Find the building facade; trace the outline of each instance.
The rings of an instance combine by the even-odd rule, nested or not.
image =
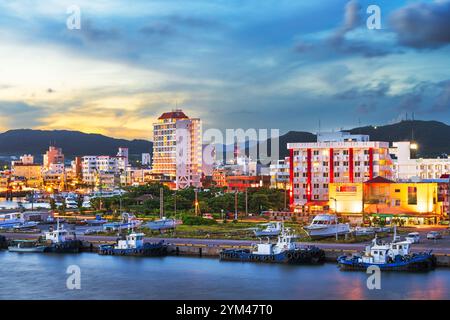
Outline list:
[[[415,178],[424,179],[438,179],[443,175],[450,174],[450,157],[442,158],[419,158],[415,159],[411,157],[411,153],[416,151],[418,147],[417,144],[406,141],[394,142],[390,151],[396,158],[394,161],[394,165],[395,179],[400,180]]]
[[[200,119],[187,117],[182,110],[177,109],[171,112],[164,113],[159,117],[157,122],[153,124],[153,149],[152,172],[156,174],[163,174],[170,177],[175,183],[177,189],[183,189],[191,186],[196,187],[201,187],[202,167],[202,136],[201,123]]]
[[[291,187],[290,198],[291,209],[296,212],[304,212],[324,209],[328,204],[330,183],[348,182],[350,183],[367,181],[377,176],[385,177],[391,179],[393,175],[392,168],[392,162],[389,152],[389,142],[368,141],[367,136],[358,135],[354,136],[348,135],[329,135],[328,140],[321,137],[321,141],[314,143],[288,143],[290,170],[289,174]]]

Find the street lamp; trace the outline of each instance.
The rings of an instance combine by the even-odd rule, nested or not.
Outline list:
[[[336,241],[338,241],[338,225],[337,208],[337,199],[332,197],[330,199],[335,201],[335,225],[336,237]]]

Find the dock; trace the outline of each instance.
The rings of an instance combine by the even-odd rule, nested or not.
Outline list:
[[[168,244],[169,254],[179,256],[218,257],[221,250],[234,248],[237,249],[250,249],[252,244],[256,241],[238,240],[205,239],[169,238],[162,238],[155,237],[143,239],[146,242],[156,242],[163,241]],[[364,250],[365,244],[361,243],[350,244],[336,243],[302,242],[297,244],[305,246],[313,245],[324,250],[327,262],[335,262],[338,256],[360,252]],[[422,252],[432,250],[437,259],[437,267],[450,267],[450,248],[444,245],[438,246],[432,246],[427,243],[421,243],[419,244],[414,244],[411,251],[414,252]],[[83,252],[97,252],[99,246],[103,244],[110,244],[115,242],[118,237],[108,236],[82,235],[76,237],[83,242]],[[37,239],[41,234],[25,233],[1,233],[7,240],[22,239]]]

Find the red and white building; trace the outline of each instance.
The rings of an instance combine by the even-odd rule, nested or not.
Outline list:
[[[345,132],[318,134],[318,142],[312,143],[288,143],[290,170],[289,174],[291,187],[290,196],[290,208],[295,212],[302,212],[318,210],[328,206],[329,200],[329,183],[338,182],[346,183],[363,182],[378,176],[389,179],[393,178],[392,163],[389,152],[389,142],[369,141],[369,137],[365,135],[351,135]]]

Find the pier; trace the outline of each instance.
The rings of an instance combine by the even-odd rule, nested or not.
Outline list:
[[[151,238],[145,238],[144,242],[156,242],[163,241],[167,243],[170,255],[183,256],[218,257],[221,250],[233,248],[246,249],[250,249],[252,244],[256,241],[238,240],[200,239],[174,238],[160,238],[155,237]],[[335,243],[305,242],[297,243],[304,246],[313,245],[325,250],[326,262],[336,262],[337,257],[342,255],[355,253],[363,251],[365,247],[364,243],[351,244]],[[444,243],[439,243],[433,245],[426,243],[419,243],[412,246],[411,252],[422,252],[432,250],[437,259],[437,267],[450,267],[450,248]],[[115,242],[118,237],[110,236],[97,236],[85,235],[76,237],[83,242],[83,251],[88,252],[97,252],[99,245],[104,244],[110,244]],[[37,239],[41,234],[19,233],[1,233],[7,240],[22,239]]]

